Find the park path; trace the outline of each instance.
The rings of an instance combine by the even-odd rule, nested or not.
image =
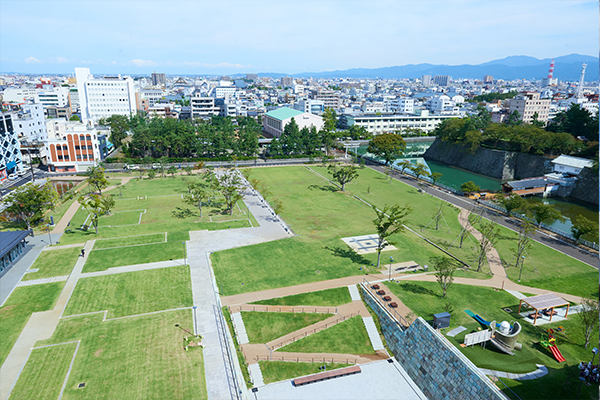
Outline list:
[[[500,257],[497,251],[493,246],[489,246],[486,252],[486,256],[488,261],[489,267],[494,279],[496,280],[504,278],[507,276],[503,265]],[[483,236],[477,229],[472,226],[468,220],[470,213],[467,209],[461,209],[461,210],[458,216],[459,223],[481,243]]]
[[[68,223],[69,223],[76,213],[80,206],[79,202],[76,199],[67,210],[60,220],[56,224],[54,228],[51,233],[54,234],[59,233],[63,233],[67,227]],[[121,184],[124,185],[130,181],[131,179],[135,179],[137,177],[121,177]],[[111,190],[117,188],[116,184],[108,187],[103,191]]]
[[[249,365],[256,364],[260,361],[268,361],[309,362],[323,363],[336,362],[334,363],[362,364],[380,360],[385,360],[391,358],[385,350],[378,350],[375,354],[359,355],[340,353],[311,353],[289,352],[281,352],[277,351],[270,353],[265,344],[249,344],[244,346],[244,353]]]
[[[60,295],[53,309],[48,311],[33,313],[22,331],[7,358],[0,368],[0,399],[7,399],[9,396],[29,356],[31,350],[37,341],[51,338],[67,305],[69,299],[82,272],[86,259],[85,257],[79,257],[74,268],[66,282]],[[95,240],[86,241],[84,248],[88,254],[94,246]]]

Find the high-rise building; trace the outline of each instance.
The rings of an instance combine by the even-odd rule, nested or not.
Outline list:
[[[335,110],[339,110],[341,106],[341,102],[340,95],[339,91],[331,90],[311,90],[310,98],[323,101],[325,108],[331,108]]]
[[[483,81],[485,84],[489,84],[493,83],[493,76],[489,75],[485,75],[483,79]]]
[[[153,86],[165,86],[166,84],[166,75],[163,73],[159,73],[153,72],[151,76]]]
[[[291,77],[287,76],[282,78],[281,79],[281,85],[284,87],[291,87],[293,83],[293,79]]]
[[[258,75],[255,73],[250,73],[246,74],[246,76],[247,81],[248,80],[255,81],[258,79]]]
[[[14,130],[12,116],[10,113],[3,112],[0,116],[0,181],[4,181],[9,175],[23,169],[22,162],[22,158],[20,148],[20,143],[17,137],[17,132]]]
[[[89,68],[75,68],[78,90],[82,121],[87,124],[95,124],[99,119],[109,117],[115,114],[128,116],[136,112],[136,99],[133,79],[130,77],[112,76],[108,76],[101,78],[95,78],[90,73]]]
[[[422,85],[426,87],[429,87],[431,84],[431,75],[423,75],[422,78]]]
[[[451,80],[450,76],[446,75],[435,75],[433,79],[433,83],[439,86],[447,86],[450,84]]]

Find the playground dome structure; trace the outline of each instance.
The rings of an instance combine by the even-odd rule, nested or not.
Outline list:
[[[509,334],[511,326],[508,321],[504,321],[500,323],[499,330],[502,334]]]

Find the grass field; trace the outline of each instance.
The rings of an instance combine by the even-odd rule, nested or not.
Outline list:
[[[69,343],[67,344],[37,349],[32,350],[29,358],[11,394],[10,399],[15,400],[27,400],[31,399],[44,400],[54,400],[58,398],[77,344],[78,343]]]
[[[585,297],[598,298],[598,270],[586,264],[532,240],[532,246],[525,259],[520,284]],[[517,282],[519,277],[519,269],[515,268],[514,254],[518,241],[518,233],[500,226],[501,235],[495,247],[505,265],[510,263],[513,267],[506,268],[507,274],[512,281]],[[471,221],[476,220],[473,215]],[[479,224],[475,223],[475,228]]]
[[[356,354],[375,354],[370,342],[364,323],[361,316],[356,316],[333,326],[292,343],[277,350],[284,352],[324,353]]]
[[[351,364],[329,363],[315,363],[293,362],[267,361],[259,361],[260,366],[264,382],[266,384],[318,373],[324,371],[318,369],[325,365],[327,371],[353,366]]]
[[[536,364],[546,365],[552,373],[542,378],[520,383],[526,387],[538,387],[547,395],[540,397],[532,397],[531,393],[523,398],[551,398],[552,390],[559,390],[562,385],[580,361],[589,361],[591,357],[591,347],[587,351],[583,346],[583,339],[576,315],[569,316],[568,320],[536,327],[523,320],[517,313],[519,301],[513,296],[503,291],[498,291],[488,288],[454,284],[448,290],[447,297],[453,307],[450,329],[462,325],[468,329],[454,338],[446,338],[479,367],[517,373],[525,373],[537,369]],[[484,349],[478,346],[463,348],[458,345],[463,342],[466,334],[476,331],[481,325],[465,313],[464,309],[469,309],[489,321],[519,321],[523,328],[518,341],[523,344],[523,349],[512,356],[499,352],[489,345]],[[435,313],[444,311],[445,300],[441,298],[441,291],[438,284],[433,282],[413,282],[409,283],[385,284],[394,293],[418,316],[430,321]],[[565,327],[564,332],[555,333],[557,345],[567,361],[563,363],[556,362],[550,352],[540,345],[540,335],[550,328],[556,329],[559,325]],[[509,314],[501,309],[509,307],[513,311]],[[548,391],[547,386],[554,388]],[[594,337],[597,337],[597,329]]]
[[[80,279],[72,294],[65,311],[64,315],[74,315],[99,311],[108,310],[107,318],[112,318],[177,308],[192,306],[192,298],[189,266],[172,267]]]
[[[310,313],[264,312],[241,312],[250,343],[266,343],[285,335],[333,316],[333,314]]]
[[[278,298],[264,300],[255,302],[250,304],[274,305],[289,306],[297,306],[301,305],[310,306],[337,306],[349,303],[352,301],[347,287],[339,287],[341,288],[336,288],[313,292],[294,295]]]
[[[33,264],[30,269],[40,269],[36,272],[28,273],[23,276],[22,280],[25,281],[51,277],[68,275],[70,274],[78,259],[81,248],[66,248],[68,249],[63,249],[44,251],[39,255]]]
[[[103,322],[101,314],[70,318],[62,320],[52,338],[46,341],[38,342],[36,346],[81,340],[81,344],[65,389],[64,399],[207,399],[202,349],[196,347],[184,352],[182,344],[183,332],[175,327],[176,322],[189,327],[193,322],[191,309]],[[20,378],[27,382],[33,382],[37,377],[32,370],[32,374],[22,374]],[[85,388],[77,389],[77,384],[86,382]],[[57,374],[47,367],[45,374]],[[54,367],[62,369],[62,364]]]
[[[373,221],[374,213],[370,207],[343,193],[338,193],[336,188],[328,184],[324,180],[303,167],[253,169],[252,176],[264,182],[274,195],[283,201],[284,209],[281,215],[299,236],[288,239],[217,252],[212,255],[213,265],[220,290],[224,296],[331,279],[377,271],[370,265],[376,262],[377,254],[357,255],[340,238],[374,233]],[[444,254],[413,234],[405,232],[393,237],[397,250],[384,252],[382,256],[384,260],[393,255],[395,261],[414,261],[421,264],[427,264],[431,256]]]
[[[47,284],[21,287],[15,289],[7,300],[3,307],[0,308],[0,365],[3,364],[22,330],[33,312],[47,311],[52,309],[62,290],[65,282],[56,282]]]
[[[93,249],[94,250],[108,249],[121,247],[125,247],[143,244],[149,244],[166,243],[167,233],[166,233],[145,234],[147,235],[132,236],[110,239],[100,239],[95,242]]]

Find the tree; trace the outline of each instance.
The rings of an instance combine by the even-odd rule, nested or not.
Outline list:
[[[191,176],[192,174],[193,176],[192,170],[193,172],[193,167],[187,166],[183,168],[186,173]]]
[[[167,171],[168,173],[172,175],[172,178],[174,178],[174,174],[177,173],[177,167],[173,166],[170,166]]]
[[[521,278],[525,254],[527,250],[531,248],[532,244],[531,242],[532,240],[531,236],[535,230],[534,226],[527,220],[522,220],[521,224],[519,228],[519,235],[518,239],[517,246],[514,250],[516,260],[515,267],[520,268],[519,277],[519,283]]]
[[[337,127],[337,115],[335,111],[331,108],[327,107],[324,111],[322,116],[324,125],[321,131],[319,132],[321,136],[321,140],[325,148],[326,154],[327,155],[334,142],[338,135],[337,134],[336,125]]]
[[[103,196],[101,200],[101,204],[102,208],[104,214],[110,214],[112,209],[115,207],[116,203],[112,195],[107,195],[109,196]]]
[[[150,169],[146,172],[148,173],[148,177],[150,180],[154,179],[156,175],[156,171],[154,169]]]
[[[532,117],[531,124],[539,128],[543,128],[545,124],[544,122],[539,120],[539,115],[537,111],[532,115]]]
[[[432,179],[434,186],[444,174],[437,172],[433,172],[430,174],[430,178]]]
[[[95,192],[101,194],[102,190],[108,187],[109,183],[104,174],[105,169],[100,166],[94,166],[87,169],[86,175],[88,176],[87,181],[89,185],[93,188]]]
[[[6,206],[5,212],[16,216],[26,224],[27,230],[31,229],[32,224],[41,219],[45,210],[52,208],[56,204],[59,195],[50,182],[45,183],[42,187],[30,182],[16,188],[7,194],[1,202]]]
[[[406,143],[400,135],[391,133],[389,134],[382,134],[377,136],[369,142],[369,146],[367,150],[369,152],[380,158],[385,160],[386,165],[390,165],[395,160],[402,156],[406,148]]]
[[[477,272],[480,272],[484,262],[487,256],[487,251],[493,248],[497,241],[499,237],[500,233],[500,229],[496,225],[496,224],[490,221],[491,222],[482,222],[479,227],[478,231],[482,234],[482,238],[479,242],[477,261],[478,263]]]
[[[469,193],[470,194],[474,192],[479,192],[481,188],[472,181],[469,181],[462,184],[461,185],[461,191],[465,193]]]
[[[502,193],[499,193],[494,200],[495,203],[505,208],[507,216],[510,216],[510,214],[513,210],[517,210],[524,207],[525,203],[522,197],[514,193],[509,196],[505,197]]]
[[[398,162],[397,167],[400,168],[402,174],[403,172],[404,174],[405,169],[409,168],[413,165],[412,164],[410,161],[406,160],[400,160],[402,161]]]
[[[138,169],[140,170],[137,170],[139,177],[138,179],[140,180],[143,179],[144,174],[145,176],[146,170],[142,168]]]
[[[217,177],[217,188],[222,195],[224,196],[227,209],[230,213],[230,215],[233,215],[233,209],[236,203],[244,197],[239,193],[242,189],[242,183],[240,178],[238,174],[234,170],[230,170]]]
[[[69,121],[81,121],[80,117],[77,115],[72,115],[69,119]]]
[[[342,187],[342,191],[346,190],[345,189],[345,184],[351,182],[359,176],[358,169],[355,165],[349,165],[338,167],[335,165],[329,165],[328,170],[338,182]]]
[[[158,168],[163,178],[165,177],[166,165],[166,159],[165,157],[161,157],[158,161]]]
[[[516,110],[514,110],[506,119],[505,123],[510,126],[518,126],[523,124],[523,122],[520,113]]]
[[[111,205],[110,201],[105,201],[101,195],[95,194],[90,194],[88,198],[81,196],[77,201],[88,211],[92,225],[95,229],[95,233],[98,234],[99,217],[109,212],[105,207]],[[114,198],[112,201],[112,205],[114,208]]]
[[[122,184],[120,181],[114,184],[119,188],[119,196],[122,197]]]
[[[184,202],[194,205],[198,207],[200,212],[200,217],[202,217],[202,204],[203,200],[207,198],[210,194],[206,187],[202,183],[198,182],[188,182],[188,187],[189,195],[184,196]]]
[[[435,276],[437,281],[440,285],[442,289],[443,293],[442,298],[445,298],[448,289],[454,280],[453,275],[456,269],[456,266],[453,260],[447,257],[439,256],[430,257],[430,262],[433,266],[434,270],[436,270]]]
[[[578,320],[585,340],[584,347],[587,349],[590,342],[591,336],[593,332],[597,329],[598,322],[599,304],[598,299],[592,299],[582,298],[582,308],[577,315]]]
[[[573,223],[571,230],[572,233],[577,242],[579,241],[582,236],[594,232],[598,232],[599,226],[597,222],[590,220],[586,218],[582,215],[577,215],[572,223]]]
[[[377,264],[378,269],[380,266],[380,261],[381,251],[389,244],[394,244],[389,242],[388,238],[404,229],[404,218],[413,210],[407,205],[402,207],[398,205],[388,206],[386,204],[381,212],[374,205],[373,208],[376,214],[376,219],[372,220],[378,235],[377,248],[378,255]]]
[[[417,163],[417,164],[412,165],[410,169],[414,173],[417,180],[421,177],[425,177],[429,176],[429,173],[425,165],[421,163]]]
[[[127,132],[130,128],[129,119],[127,116],[114,114],[114,115],[100,121],[99,121],[101,125],[109,126],[111,134],[110,137],[111,142],[117,147],[121,147],[123,141],[127,136]]]
[[[531,207],[535,221],[538,223],[538,228],[541,226],[542,222],[550,220],[551,221],[558,220],[564,223],[565,219],[560,212],[553,205],[541,203],[538,203]]]

